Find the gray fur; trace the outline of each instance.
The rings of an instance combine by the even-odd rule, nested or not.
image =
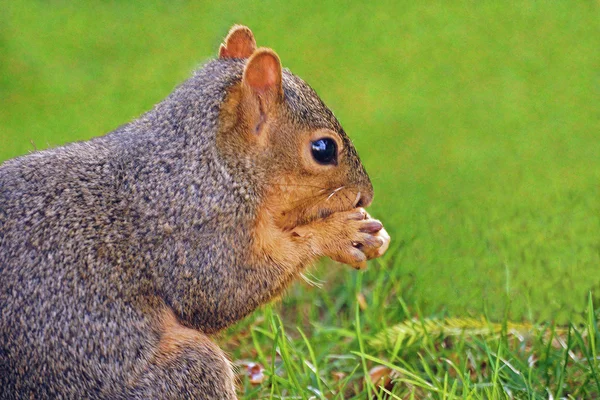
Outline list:
[[[214,146],[220,107],[230,86],[241,79],[244,63],[236,60],[215,60],[207,64],[150,112],[102,137],[35,153],[4,162],[0,169],[0,398],[94,398],[98,399],[194,396],[201,398],[234,397],[229,366],[217,348],[213,354],[216,360],[200,355],[205,348],[191,346],[180,360],[160,370],[149,362],[160,335],[150,321],[155,304],[165,304],[173,309],[181,323],[205,334],[212,334],[243,318],[285,287],[294,277],[283,274],[274,281],[271,270],[260,265],[247,265],[251,228],[263,190],[260,170],[252,174],[233,173]],[[284,89],[290,113],[306,124],[342,130],[334,117],[307,85],[284,70]],[[251,160],[238,160],[242,168],[252,169]],[[212,384],[217,392],[206,392]]]

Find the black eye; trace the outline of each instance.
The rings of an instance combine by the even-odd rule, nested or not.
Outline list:
[[[337,161],[337,146],[334,140],[327,138],[324,138],[313,141],[311,144],[311,148],[312,154],[314,158],[318,163],[323,164],[335,164]]]

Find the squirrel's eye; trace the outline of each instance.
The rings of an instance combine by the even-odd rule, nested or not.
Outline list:
[[[335,164],[337,160],[337,146],[334,140],[327,138],[324,138],[313,141],[311,144],[312,155],[317,162],[321,164]]]

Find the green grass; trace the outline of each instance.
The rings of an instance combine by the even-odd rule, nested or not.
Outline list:
[[[356,303],[335,313],[324,310],[322,316],[303,327],[299,324],[285,323],[268,307],[230,330],[221,340],[239,369],[240,392],[247,398],[355,399],[373,398],[431,399],[545,399],[550,398],[591,399],[600,397],[600,355],[596,344],[599,339],[597,315],[590,298],[586,323],[557,326],[551,323],[537,325],[512,323],[505,320],[498,324],[486,320],[425,318],[408,307],[399,313],[405,320],[402,325],[402,340],[390,329],[380,328],[386,324],[373,304],[367,301],[367,308],[361,309]],[[247,363],[258,363],[264,367],[264,380],[259,384],[250,384]],[[356,286],[347,289],[354,294],[365,288],[357,281]],[[384,380],[373,381],[375,368],[379,368]],[[321,295],[312,297],[317,301]],[[278,311],[285,314],[285,308]]]
[[[247,398],[284,396],[342,398],[343,394],[361,399],[373,384],[363,385],[363,373],[378,364],[394,366],[392,393],[403,398],[541,398],[567,396],[586,399],[600,396],[595,375],[598,337],[589,293],[600,294],[600,53],[600,5],[597,1],[565,2],[397,2],[365,4],[286,2],[157,2],[45,2],[17,1],[4,3],[0,15],[0,160],[43,148],[103,134],[142,113],[164,97],[202,61],[215,55],[220,42],[233,22],[250,25],[260,45],[274,47],[285,65],[310,83],[334,111],[355,143],[377,190],[371,213],[382,220],[394,239],[386,258],[373,262],[364,275],[326,262],[313,271],[322,288],[296,284],[280,304],[261,310],[223,335],[220,341],[235,360],[259,361],[266,369],[267,380],[257,387],[242,379]],[[486,335],[425,334],[413,342],[374,346],[372,339],[389,327],[417,318],[425,328],[429,319],[480,318],[495,322],[539,326],[518,338],[507,331]],[[331,373],[346,375],[338,382]]]

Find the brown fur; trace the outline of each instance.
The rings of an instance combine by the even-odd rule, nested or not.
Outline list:
[[[212,345],[210,339],[206,336],[202,334],[197,330],[183,326],[177,319],[172,310],[165,308],[159,318],[160,336],[160,340],[157,347],[157,351],[156,364],[168,362],[179,356],[182,350],[186,347],[191,345],[206,346]]]

